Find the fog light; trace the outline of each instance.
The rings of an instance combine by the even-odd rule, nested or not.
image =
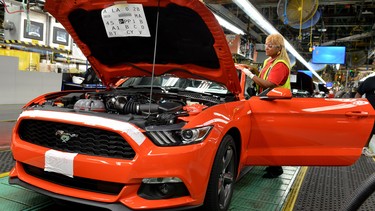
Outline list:
[[[141,186],[138,191],[138,195],[143,198],[148,199],[162,199],[175,198],[189,195],[189,193],[186,187],[182,181],[182,180],[176,177],[168,177],[166,178],[146,178],[142,180],[142,182]]]
[[[169,197],[173,195],[175,191],[175,188],[173,184],[161,184],[157,186],[157,187],[162,195],[163,195],[169,198]]]

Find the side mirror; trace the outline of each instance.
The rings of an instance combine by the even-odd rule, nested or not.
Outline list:
[[[273,89],[272,89],[268,91],[265,95],[260,96],[260,99],[267,100],[284,99],[290,99],[292,98],[292,94],[290,89],[286,88],[278,87]]]

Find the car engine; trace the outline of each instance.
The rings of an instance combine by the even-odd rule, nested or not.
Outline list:
[[[79,112],[89,115],[102,116],[108,118],[118,119],[132,123],[142,128],[152,125],[169,125],[179,123],[186,120],[190,116],[197,114],[208,107],[228,101],[226,97],[217,96],[198,93],[187,92],[177,93],[173,92],[157,91],[153,94],[151,100],[149,91],[133,91],[116,90],[112,91],[92,92],[85,91],[68,93],[62,96],[50,98],[47,96],[48,100],[41,104],[32,106],[33,109],[54,110],[69,112]]]

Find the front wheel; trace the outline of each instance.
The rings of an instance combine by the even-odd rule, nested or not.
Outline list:
[[[232,136],[226,135],[223,139],[218,149],[213,165],[211,172],[204,203],[204,210],[211,211],[224,211],[228,210],[233,193],[234,189],[234,184],[236,176],[236,149],[234,141]]]

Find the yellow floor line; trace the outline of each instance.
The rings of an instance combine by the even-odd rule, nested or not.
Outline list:
[[[4,120],[0,120],[0,122],[15,122],[17,120],[15,119],[8,119]]]
[[[301,167],[301,168],[293,185],[283,208],[282,210],[285,211],[292,211],[294,207],[298,194],[302,184],[304,178],[308,167]]]
[[[3,177],[9,176],[9,172],[4,172],[6,173],[1,173],[0,176],[0,178],[4,178]]]

